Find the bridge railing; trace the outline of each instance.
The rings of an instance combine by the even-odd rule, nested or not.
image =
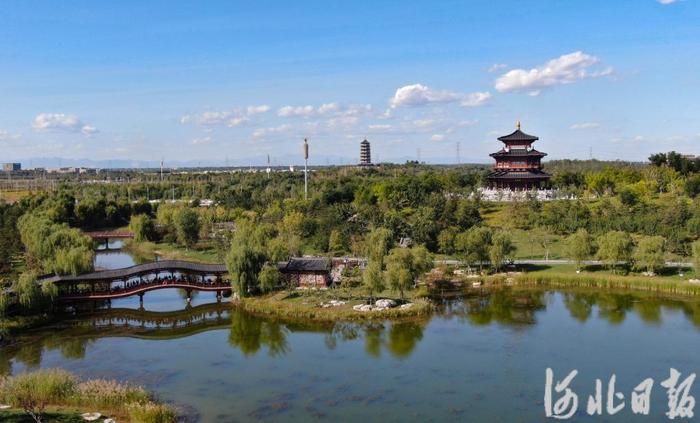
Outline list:
[[[198,289],[213,290],[227,290],[232,288],[229,281],[212,281],[198,282],[185,279],[165,279],[161,280],[155,279],[151,281],[142,281],[124,288],[120,287],[110,288],[107,290],[102,290],[82,289],[59,294],[59,298],[102,297],[117,296],[121,297],[133,295],[147,288],[153,289],[158,288],[166,288],[170,286]]]

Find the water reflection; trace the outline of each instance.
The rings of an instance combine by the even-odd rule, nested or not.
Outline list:
[[[153,341],[187,338],[197,334],[217,330],[228,331],[228,345],[249,358],[264,352],[271,357],[283,357],[292,351],[290,339],[297,334],[320,334],[326,349],[334,350],[344,343],[360,342],[366,356],[378,358],[386,354],[396,359],[405,359],[411,356],[424,338],[424,334],[431,322],[431,318],[399,322],[333,323],[294,322],[248,314],[225,302],[203,304],[176,311],[148,311],[125,308],[106,309],[69,316],[52,326],[25,334],[14,343],[0,348],[0,374],[12,373],[13,365],[31,369],[41,366],[43,357],[48,352],[57,351],[63,359],[79,360],[84,358],[94,343],[105,338],[135,338]],[[446,321],[455,320],[476,327],[496,324],[518,330],[524,330],[538,324],[538,313],[544,313],[551,304],[560,304],[573,320],[583,324],[595,317],[614,326],[620,325],[632,314],[644,323],[657,326],[661,324],[666,311],[677,311],[696,327],[700,329],[700,301],[679,301],[632,294],[570,292],[554,293],[541,290],[505,289],[461,299],[438,301],[435,319]]]

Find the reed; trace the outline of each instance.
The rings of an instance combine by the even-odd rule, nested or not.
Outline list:
[[[80,382],[77,377],[64,370],[58,369],[47,369],[18,375],[0,379],[0,401],[22,410],[40,423],[47,407],[62,409],[66,407],[91,411],[96,409],[102,413],[120,417],[129,415],[129,421],[141,423],[171,423],[176,421],[176,410],[170,406],[158,403],[143,388],[110,380],[97,379]]]
[[[692,284],[686,281],[673,281],[666,279],[644,276],[597,275],[591,273],[573,274],[562,272],[533,272],[516,275],[511,280],[517,285],[530,285],[555,288],[569,288],[578,287],[600,289],[623,290],[633,290],[670,295],[691,296],[700,296],[700,285]],[[492,279],[489,282],[505,282],[504,278]]]
[[[175,412],[172,407],[166,405],[153,402],[148,402],[144,403],[140,403],[130,404],[128,407],[128,415],[131,421],[142,423],[171,423],[175,422],[177,417]]]

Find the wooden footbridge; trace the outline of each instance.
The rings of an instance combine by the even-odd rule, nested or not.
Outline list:
[[[39,279],[39,283],[53,283],[58,289],[58,300],[65,301],[96,300],[108,300],[138,295],[143,302],[143,296],[146,292],[159,289],[176,288],[182,289],[190,293],[194,290],[199,291],[214,291],[219,298],[226,292],[231,290],[230,282],[226,279],[227,269],[224,264],[206,264],[177,260],[164,260],[141,264],[125,268],[101,271],[75,276],[50,276]]]

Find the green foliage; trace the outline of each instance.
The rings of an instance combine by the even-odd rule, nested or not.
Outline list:
[[[13,290],[16,295],[21,306],[27,309],[31,309],[38,305],[42,299],[41,295],[41,291],[37,282],[37,273],[29,271],[22,274],[13,285]]]
[[[693,264],[696,274],[700,274],[700,240],[699,240],[692,243],[692,252]]]
[[[140,242],[151,241],[155,240],[155,225],[152,218],[145,214],[139,214],[135,215],[132,215],[129,225],[129,229],[133,232],[135,241]]]
[[[283,285],[283,279],[282,275],[278,269],[276,265],[265,265],[262,269],[259,276],[259,285],[262,292],[266,293],[278,288]]]
[[[130,420],[135,422],[146,423],[173,423],[177,421],[177,416],[172,407],[166,405],[153,402],[149,402],[143,404],[139,403],[129,404],[127,407]]]
[[[490,261],[496,272],[498,272],[505,261],[514,253],[516,249],[512,242],[511,236],[501,230],[493,235],[491,244],[488,248],[488,253]]]
[[[376,262],[379,266],[380,272],[383,268],[383,262],[384,258],[393,244],[393,234],[387,228],[376,228],[367,235],[365,241],[365,256],[372,262]]]
[[[594,251],[593,239],[592,238],[586,229],[579,229],[578,231],[567,238],[567,253],[570,258],[575,261],[577,270],[580,270],[583,262],[591,258]]]
[[[428,250],[423,246],[416,246],[411,248],[396,248],[392,249],[386,259],[386,279],[388,283],[394,290],[399,291],[402,299],[404,298],[404,292],[412,287],[419,276],[432,268],[432,261]]]
[[[456,251],[455,243],[458,232],[458,228],[454,227],[449,227],[440,232],[438,236],[439,251],[444,254],[450,255],[455,253]]]
[[[65,403],[70,398],[75,395],[77,386],[77,379],[66,371],[58,369],[51,369],[22,374],[5,379],[0,386],[0,396],[3,402],[21,408],[33,418],[38,423],[42,422],[42,415],[47,405]]]
[[[489,260],[489,247],[492,242],[492,238],[493,234],[491,229],[485,226],[478,226],[470,229],[457,235],[455,242],[455,247],[462,255],[464,259],[469,265],[478,264],[480,271],[483,267],[483,263]]]
[[[369,294],[370,298],[373,298],[375,293],[380,292],[384,289],[384,281],[383,279],[381,262],[377,261],[370,261],[364,271],[362,276],[363,284],[367,290]]]
[[[611,231],[597,238],[598,250],[597,255],[598,259],[602,261],[610,268],[614,270],[620,265],[624,265],[630,261],[633,248],[633,242],[631,237],[628,233],[621,231]]]
[[[345,233],[341,230],[337,229],[333,229],[330,234],[329,238],[328,251],[334,254],[340,255],[346,253],[349,249],[349,242],[348,238]]]
[[[642,237],[638,242],[633,255],[635,266],[640,269],[644,269],[650,273],[654,273],[662,269],[665,264],[665,239],[660,236],[649,236],[647,237]]]
[[[93,266],[94,251],[93,242],[90,238],[82,234],[80,230],[68,227],[66,224],[54,223],[44,215],[29,212],[20,218],[18,224],[21,239],[26,249],[28,267],[45,272],[53,272],[60,275],[69,274],[75,275],[92,270]]]
[[[183,245],[189,248],[195,245],[199,239],[200,223],[198,214],[192,208],[182,208],[175,214],[175,218],[174,222],[176,230],[178,242]]]
[[[256,288],[259,282],[259,275],[266,260],[263,248],[254,238],[254,232],[251,226],[247,225],[239,225],[232,241],[230,250],[226,258],[226,263],[229,273],[234,291],[241,297],[247,296],[249,292]]]

